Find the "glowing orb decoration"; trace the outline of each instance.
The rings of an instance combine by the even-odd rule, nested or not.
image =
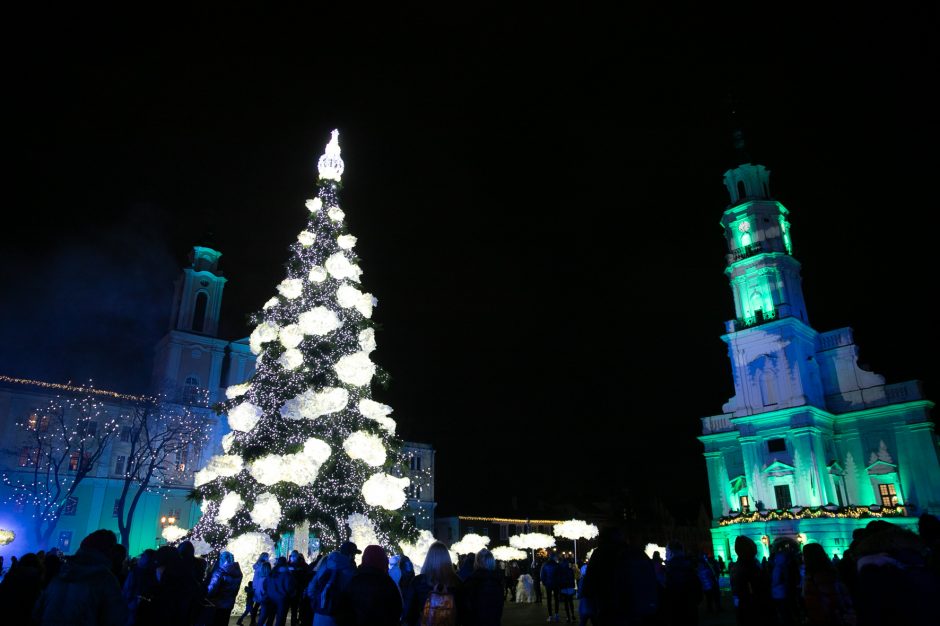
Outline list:
[[[337,252],[332,255],[326,260],[325,265],[326,270],[335,278],[339,280],[347,279],[347,278],[356,282],[360,282],[362,271],[358,266],[350,262],[342,252]]]
[[[327,308],[322,306],[318,306],[308,311],[301,313],[298,319],[298,325],[305,335],[324,336],[337,329],[343,324],[337,314]]]
[[[555,536],[573,540],[584,539],[591,539],[597,536],[599,531],[597,526],[585,522],[581,520],[573,519],[554,525],[554,532]]]
[[[420,530],[418,537],[415,543],[403,542],[399,545],[401,552],[411,560],[416,574],[420,574],[430,546],[437,541],[433,534],[427,530]]]
[[[295,348],[303,341],[304,333],[299,324],[290,324],[281,328],[279,332],[279,341],[287,349]]]
[[[287,370],[295,370],[303,364],[303,355],[300,349],[292,348],[285,351],[277,360],[278,364]]]
[[[282,296],[288,299],[296,299],[302,294],[303,288],[303,280],[295,278],[293,279],[284,279],[277,287],[277,289]]]
[[[509,546],[524,550],[531,549],[536,550],[543,549],[555,546],[555,538],[549,535],[541,533],[525,533],[509,537]]]
[[[270,322],[263,322],[254,329],[249,338],[250,347],[252,352],[257,355],[262,351],[263,344],[277,339],[279,331],[279,327],[275,324]]]
[[[310,282],[317,283],[323,282],[328,276],[327,271],[323,267],[319,266],[313,266],[310,270],[308,274],[308,279]]]
[[[263,413],[261,408],[249,402],[245,402],[231,409],[227,416],[228,422],[231,429],[244,432],[249,432],[256,426]]]
[[[407,478],[399,478],[388,474],[378,473],[366,480],[362,487],[362,493],[367,504],[389,510],[396,510],[402,507],[406,500],[405,489],[409,486],[411,481]]]
[[[330,446],[320,439],[310,438],[305,442],[304,449],[297,453],[285,455],[271,454],[260,458],[252,462],[249,466],[250,473],[258,482],[267,486],[275,485],[279,482],[290,482],[302,486],[310,485],[315,481],[321,466],[331,454]]]
[[[358,546],[379,545],[382,544],[378,537],[373,523],[366,515],[355,513],[348,516],[347,523],[350,529],[350,535],[349,540]],[[361,555],[356,555],[355,559],[357,563],[361,562]]]
[[[308,210],[312,213],[315,213],[321,210],[323,205],[322,201],[318,196],[317,198],[311,199],[306,200],[305,205]]]
[[[459,555],[470,554],[474,554],[487,547],[490,542],[490,538],[476,534],[468,533],[461,538],[461,540],[451,545],[450,549]]]
[[[249,580],[253,577],[253,573],[251,565],[255,563],[262,552],[266,552],[270,555],[275,553],[275,546],[273,541],[266,533],[256,532],[248,532],[233,539],[226,545],[225,550],[232,553],[235,561],[240,564],[246,564],[243,569],[246,573],[245,578]]]
[[[264,492],[257,497],[253,506],[250,512],[250,519],[262,529],[276,529],[281,519],[282,509],[280,504],[275,495],[269,492]]]
[[[327,180],[333,180],[339,182],[344,169],[344,163],[340,155],[341,151],[338,140],[339,130],[334,128],[330,142],[326,146],[324,154],[318,159],[318,170],[320,178]]]
[[[359,333],[358,337],[359,345],[363,352],[370,353],[375,350],[377,346],[375,338],[375,332],[373,328],[367,328]]]
[[[228,399],[233,399],[240,396],[245,394],[250,388],[250,383],[246,383],[230,386],[226,389],[225,394]]]
[[[386,450],[381,438],[375,435],[362,431],[357,431],[349,436],[343,443],[343,447],[348,456],[353,459],[361,460],[367,464],[374,467],[379,467],[385,464],[387,456]]]
[[[311,389],[286,402],[279,410],[283,418],[293,420],[312,419],[342,410],[347,406],[349,395],[347,389],[334,387],[328,387],[319,392]]]
[[[340,248],[348,250],[353,248],[357,242],[357,238],[355,236],[346,234],[347,235],[342,235],[337,238],[337,243]]]
[[[266,301],[262,308],[266,310],[275,306],[279,304],[280,300],[276,297],[273,297]]]
[[[510,561],[523,560],[527,558],[528,554],[523,550],[509,546],[498,546],[490,550],[497,561]]]
[[[4,546],[9,544],[14,541],[15,537],[15,532],[10,530],[0,529],[0,546]]]
[[[229,477],[234,476],[243,470],[243,459],[238,455],[216,455],[210,458],[203,469],[196,472],[194,476],[194,486],[197,487],[210,482],[218,477]]]
[[[169,543],[176,543],[185,537],[189,531],[178,526],[174,525],[169,525],[163,529],[161,536]]]
[[[244,502],[240,494],[236,492],[229,492],[221,499],[216,516],[216,521],[221,524],[227,524],[237,512],[244,507]]]
[[[308,247],[314,244],[316,240],[316,237],[314,233],[305,230],[300,232],[297,238],[299,243],[304,247]]]
[[[338,207],[331,207],[327,213],[330,219],[335,222],[340,222],[345,218],[345,213]]]
[[[340,358],[333,367],[341,381],[348,384],[358,386],[363,386],[367,385],[375,374],[375,366],[370,359],[368,353],[360,351],[352,354],[346,355]]]
[[[381,428],[390,434],[394,435],[396,428],[396,423],[392,418],[386,417],[394,410],[390,406],[368,399],[361,399],[358,404],[359,411],[365,417],[378,422]]]

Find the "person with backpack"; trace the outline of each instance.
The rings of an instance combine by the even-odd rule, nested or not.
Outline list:
[[[460,581],[457,577],[446,545],[438,541],[431,544],[420,573],[413,581],[413,599],[405,620],[406,626],[453,626],[464,621],[458,619],[463,612],[463,592]]]
[[[489,550],[484,548],[476,554],[473,571],[465,582],[466,598],[466,613],[464,623],[468,626],[500,626],[505,596],[500,576],[495,569],[495,559]]]
[[[397,586],[388,572],[388,558],[383,548],[378,545],[369,545],[364,550],[361,563],[351,581],[345,595],[351,608],[352,619],[349,623],[355,626],[400,626],[402,610],[402,599]]]
[[[309,599],[313,613],[313,626],[336,626],[340,620],[337,619],[343,609],[340,598],[347,588],[355,573],[354,556],[361,553],[356,544],[350,541],[346,541],[336,550],[321,560],[315,574],[308,585],[305,594]]]

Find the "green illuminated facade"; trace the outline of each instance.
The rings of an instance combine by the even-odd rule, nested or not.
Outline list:
[[[937,437],[928,411],[935,405],[923,397],[917,381],[886,385],[883,377],[859,368],[851,327],[820,333],[810,326],[801,288],[800,265],[793,256],[787,209],[769,195],[769,171],[761,165],[743,164],[726,172],[723,179],[732,199],[721,220],[729,250],[726,270],[734,301],[736,319],[726,322],[725,340],[732,366],[735,393],[719,414],[701,419],[711,500],[713,552],[728,561],[736,536],[747,535],[765,550],[779,536],[821,543],[829,554],[840,554],[850,544],[853,530],[880,516],[905,526],[915,526],[921,512],[940,513],[940,469]]]

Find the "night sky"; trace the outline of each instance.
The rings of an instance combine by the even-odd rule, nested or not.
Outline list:
[[[771,191],[791,212],[794,255],[801,262],[810,323],[820,331],[853,326],[862,361],[892,382],[920,378],[934,402],[940,397],[938,370],[936,219],[938,150],[936,9],[891,4],[875,12],[782,14],[700,8],[683,13],[631,9],[622,14],[474,7],[442,15],[407,6],[355,12],[130,14],[48,13],[10,16],[8,26],[20,42],[5,62],[7,189],[1,232],[0,373],[61,382],[94,378],[98,386],[145,392],[153,346],[166,330],[173,281],[194,243],[219,248],[226,277],[222,337],[247,336],[247,316],[272,296],[315,189],[315,165],[333,127],[339,128],[346,169],[342,202],[365,271],[362,284],[379,298],[377,362],[391,372],[391,387],[374,395],[393,406],[402,436],[436,446],[438,514],[528,514],[510,507],[512,496],[554,502],[628,491],[636,502],[660,498],[677,517],[693,519],[707,496],[698,418],[718,413],[732,392],[730,366],[720,334],[733,313],[719,220],[728,200],[720,177],[734,162],[730,129],[743,127],[751,157],[771,169]]]

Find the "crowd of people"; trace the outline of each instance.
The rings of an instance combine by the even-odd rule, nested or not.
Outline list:
[[[721,581],[728,577],[737,624],[862,626],[895,623],[908,625],[933,623],[940,611],[940,519],[926,514],[920,517],[919,534],[879,519],[855,531],[852,543],[841,558],[830,559],[818,543],[803,545],[784,537],[769,545],[769,557],[758,560],[758,546],[743,534],[735,540],[736,559],[727,564],[703,554],[687,554],[681,543],[669,542],[664,559],[630,545],[616,527],[602,530],[589,562],[579,565],[552,553],[543,560],[497,563],[490,550],[461,556],[456,567],[445,543],[432,543],[418,575],[408,556],[389,554],[378,544],[361,549],[349,541],[310,563],[295,550],[287,558],[262,554],[251,566],[250,582],[231,553],[223,551],[210,563],[197,556],[190,541],[147,551],[131,561],[111,530],[99,530],[87,535],[74,555],[65,558],[58,550],[26,554],[5,569],[0,559],[0,602],[4,608],[4,623],[20,625],[193,626],[228,626],[240,592],[246,609],[236,618],[238,626],[349,626],[500,625],[506,602],[530,601],[547,606],[547,621],[598,625],[662,624],[679,626],[697,624],[701,604],[707,613],[722,612]],[[534,585],[534,597],[517,598],[520,580]]]

